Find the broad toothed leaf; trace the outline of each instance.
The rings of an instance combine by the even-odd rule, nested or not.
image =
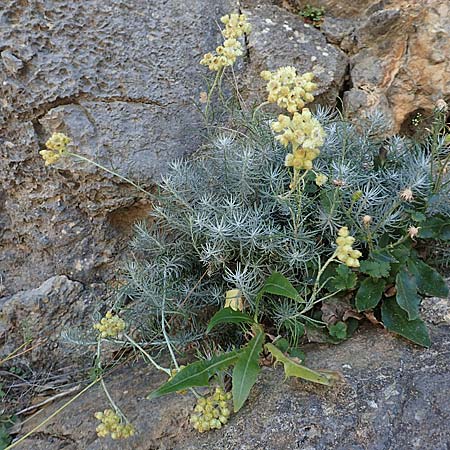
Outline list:
[[[313,370],[297,363],[293,360],[285,355],[276,347],[272,344],[265,344],[265,348],[271,353],[274,358],[276,363],[279,362],[283,364],[286,377],[294,377],[301,378],[305,380],[325,385],[332,385],[337,380],[341,378],[337,372],[317,370]]]

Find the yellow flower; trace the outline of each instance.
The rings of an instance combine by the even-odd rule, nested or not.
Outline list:
[[[46,166],[56,163],[64,154],[67,150],[67,145],[72,141],[69,137],[62,133],[53,133],[51,137],[47,140],[46,145],[46,149],[39,152],[45,162]]]
[[[100,321],[100,322],[95,324],[94,328],[99,331],[101,337],[106,338],[110,337],[113,338],[117,337],[120,333],[124,331],[126,327],[125,321],[118,316],[117,315],[113,315],[111,311],[108,311],[104,317]]]
[[[358,259],[362,256],[361,252],[352,248],[352,245],[356,239],[350,235],[347,227],[342,227],[338,233],[338,237],[336,240],[337,247],[336,251],[336,255],[338,259],[349,267],[359,267],[359,261]]]
[[[105,437],[110,434],[112,439],[124,439],[132,436],[135,434],[135,430],[133,426],[129,423],[124,423],[117,413],[110,409],[107,409],[102,412],[96,412],[94,416],[97,419],[101,421],[101,424],[97,426],[96,430],[98,437]]]
[[[306,73],[302,75],[297,75],[296,69],[292,66],[280,67],[275,73],[268,71],[264,71],[260,74],[262,78],[268,82],[266,88],[268,92],[268,102],[275,103],[280,107],[286,109],[291,113],[299,111],[308,103],[313,101],[314,97],[312,93],[316,90],[317,86],[313,81],[314,73]]]
[[[232,38],[238,38],[242,36],[251,32],[251,25],[247,21],[246,15],[242,14],[232,13],[224,16],[219,20],[225,25],[225,29],[222,31],[222,35],[227,39]]]
[[[328,177],[326,175],[322,174],[317,174],[315,180],[316,185],[320,187],[321,186],[322,186],[328,181]]]
[[[320,153],[318,148],[324,143],[325,133],[319,121],[313,118],[309,108],[303,108],[301,113],[294,112],[292,119],[284,115],[279,115],[278,120],[272,123],[271,127],[274,132],[279,133],[276,139],[284,146],[292,145],[292,152],[286,156],[285,165],[299,169],[311,170],[313,166],[312,162]]]
[[[219,429],[227,423],[232,410],[231,399],[232,401],[232,396],[231,392],[226,393],[222,388],[217,387],[214,394],[207,397],[200,397],[197,401],[197,403],[191,416],[190,421],[194,429],[201,433],[215,429]]]
[[[229,307],[230,308],[236,311],[243,311],[244,306],[241,291],[238,289],[231,289],[233,290],[228,290],[226,293],[225,308]]]
[[[200,62],[200,64],[207,66],[211,71],[217,71],[225,67],[233,65],[238,57],[243,55],[243,49],[241,43],[236,39],[251,32],[251,27],[245,15],[233,13],[233,14],[222,16],[221,21],[225,24],[225,28],[222,32],[222,34],[225,39],[222,45],[217,47],[215,53],[206,53]]]

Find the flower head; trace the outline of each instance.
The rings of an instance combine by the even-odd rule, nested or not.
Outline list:
[[[361,252],[352,248],[352,245],[356,239],[350,235],[347,227],[342,227],[338,233],[338,237],[336,240],[337,247],[336,251],[336,255],[338,259],[349,267],[359,267],[359,261],[358,259],[362,256]]]
[[[226,293],[226,298],[224,307],[226,308],[228,307],[236,311],[242,311],[244,307],[241,290],[237,289],[231,289],[233,290],[228,290]]]
[[[125,321],[118,316],[117,315],[113,315],[111,311],[108,311],[104,317],[100,321],[100,322],[95,324],[94,328],[98,330],[102,338],[106,338],[110,337],[113,338],[117,337],[120,333],[124,331],[126,326]]]
[[[222,31],[222,35],[227,39],[233,38],[235,39],[251,32],[251,24],[247,20],[247,16],[244,14],[231,13],[223,16],[220,20],[225,25],[225,29]]]
[[[237,39],[245,34],[250,33],[251,27],[245,15],[233,13],[222,17],[221,20],[225,25],[225,29],[221,32],[225,39],[222,45],[218,46],[215,51],[215,54],[210,52],[205,54],[200,62],[200,64],[207,66],[211,71],[218,71],[225,67],[233,65],[238,57],[243,55],[243,49],[241,44]]]
[[[231,404],[232,396],[231,392],[227,393],[221,388],[217,387],[213,395],[199,398],[190,419],[193,428],[201,433],[214,429],[219,429],[227,423],[232,409]]]
[[[328,177],[326,175],[319,173],[321,174],[317,174],[315,180],[316,185],[320,187],[321,186],[322,186],[328,181]]]
[[[47,140],[46,145],[46,149],[39,152],[45,162],[46,166],[53,164],[59,160],[64,154],[67,150],[67,145],[72,141],[69,137],[62,133],[53,133],[51,137]]]
[[[130,437],[134,435],[135,431],[134,427],[129,423],[124,423],[117,413],[110,409],[107,409],[102,412],[95,412],[95,418],[101,421],[101,424],[97,426],[96,430],[98,437],[105,437],[110,434],[112,439],[124,439]]]
[[[414,239],[418,236],[420,229],[420,227],[416,227],[412,226],[410,228],[409,226],[408,233],[409,237],[414,241],[416,240]]]
[[[405,188],[400,194],[400,198],[405,201],[409,202],[413,200],[414,199],[413,192],[411,189],[412,188]]]
[[[265,71],[261,72],[261,77],[267,81],[266,89],[268,92],[268,102],[273,103],[277,103],[279,107],[286,109],[289,113],[294,113],[301,110],[306,104],[313,101],[314,97],[312,93],[316,90],[317,86],[313,81],[314,74],[310,72],[302,75],[298,75],[295,68],[291,66],[280,67],[276,72]]]

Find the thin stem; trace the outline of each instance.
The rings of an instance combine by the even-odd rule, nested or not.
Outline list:
[[[164,368],[157,363],[156,362],[142,347],[129,336],[126,334],[124,334],[124,337],[135,347],[145,356],[156,369],[164,372],[169,375],[171,375],[171,371],[168,369]]]
[[[176,369],[179,370],[179,366],[174,353],[172,347],[171,343],[166,331],[165,322],[165,277],[164,279],[164,293],[161,310],[161,325],[163,334],[171,357],[174,363]]]
[[[68,155],[79,159],[85,162],[87,162],[115,176],[133,186],[140,191],[153,198],[153,194],[152,194],[138,185],[128,178],[121,175],[116,172],[111,170],[100,164],[90,159],[78,154],[70,152],[67,152]]]
[[[254,120],[257,112],[263,107],[269,104],[271,103],[267,101],[266,101],[264,102],[263,102],[254,109],[252,116],[252,120]]]
[[[101,380],[101,376],[87,386],[81,391],[71,399],[59,408],[53,413],[29,432],[22,437],[21,438],[4,449],[9,450],[15,447],[29,437],[61,412],[67,407],[71,404],[92,387]]]
[[[205,116],[207,122],[208,120],[208,112],[211,100],[212,95],[217,85],[223,71],[223,68],[221,68],[217,73],[216,75],[212,86],[208,93],[205,109]]]

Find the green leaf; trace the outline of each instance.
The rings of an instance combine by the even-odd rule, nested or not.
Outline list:
[[[397,291],[396,298],[397,302],[401,308],[407,312],[410,321],[419,318],[419,307],[421,299],[417,293],[417,285],[415,276],[408,270],[406,266],[402,266],[399,271],[396,277],[396,287]]]
[[[266,294],[271,294],[289,298],[295,300],[299,300],[301,299],[299,294],[289,280],[280,273],[274,272],[267,279],[258,294],[259,299]]]
[[[336,269],[336,274],[330,282],[330,289],[335,291],[342,290],[348,290],[353,288],[356,286],[357,278],[356,274],[349,269],[345,264],[340,264]]]
[[[426,220],[426,216],[422,213],[417,211],[415,211],[411,214],[411,218],[415,221],[418,222],[422,222]]]
[[[159,388],[151,393],[147,398],[152,399],[170,393],[196,386],[207,386],[211,377],[219,371],[225,369],[236,362],[240,354],[240,351],[233,351],[213,357],[211,360],[204,360],[193,363],[182,369],[172,378]]]
[[[260,371],[259,360],[259,356],[262,350],[265,337],[265,333],[259,327],[256,335],[245,347],[241,352],[233,370],[232,379],[232,388],[234,411],[237,412],[243,405],[248,397]]]
[[[383,278],[389,276],[390,268],[390,263],[386,261],[378,260],[379,261],[371,260],[365,260],[360,262],[360,271],[374,278]]]
[[[400,335],[408,339],[417,344],[426,347],[430,347],[431,343],[427,328],[424,322],[420,318],[413,320],[409,320],[407,314],[397,303],[394,298],[384,299],[381,310],[383,323],[387,329]]]
[[[340,340],[343,340],[347,338],[347,326],[345,322],[340,321],[332,325],[329,325],[328,328],[330,335]]]
[[[419,237],[425,239],[429,238],[445,240],[450,240],[450,219],[442,217],[437,216],[430,218],[420,225],[422,225],[419,232]]]
[[[283,364],[286,377],[292,376],[320,384],[327,385],[332,385],[336,379],[340,378],[338,373],[329,371],[313,370],[297,363],[285,355],[276,347],[272,344],[265,344],[265,348],[271,353],[275,360],[275,363],[279,362]]]
[[[356,307],[359,312],[375,308],[378,304],[382,296],[386,286],[385,281],[381,279],[379,280],[371,278],[367,278],[362,281],[355,298]]]
[[[249,316],[241,311],[237,311],[231,308],[227,307],[220,310],[212,317],[206,331],[208,334],[216,325],[223,323],[235,323],[233,324],[242,323],[254,323],[254,320]]]
[[[281,339],[277,339],[274,343],[274,345],[284,353],[285,351],[286,353],[289,348],[289,344],[288,340],[284,338],[279,338]]]
[[[434,269],[418,258],[415,258],[408,261],[408,268],[415,277],[416,279],[418,289],[422,294],[427,295],[445,298],[449,295],[449,289],[443,277]]]

